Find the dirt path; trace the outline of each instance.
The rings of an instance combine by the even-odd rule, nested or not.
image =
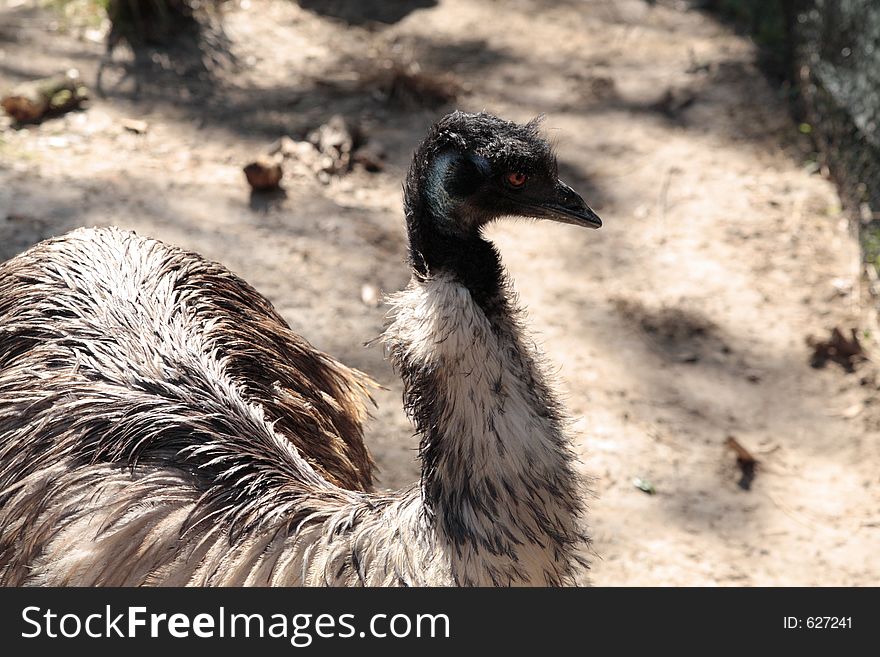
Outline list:
[[[847,375],[838,366],[812,370],[805,338],[855,324],[859,317],[858,254],[832,184],[816,173],[781,98],[756,71],[752,44],[681,2],[599,1],[574,2],[450,0],[420,9],[387,26],[352,25],[285,2],[254,1],[226,12],[224,64],[205,68],[188,54],[171,55],[133,69],[108,68],[108,97],[79,112],[29,129],[0,131],[0,260],[43,238],[79,225],[116,224],[197,250],[232,267],[271,299],[293,327],[321,347],[386,384],[367,439],[381,466],[382,486],[395,487],[416,478],[415,442],[400,408],[400,386],[377,349],[360,346],[381,330],[384,310],[361,302],[362,284],[393,291],[406,284],[399,186],[411,150],[429,123],[450,108],[416,109],[386,105],[368,85],[352,83],[352,73],[373,59],[414,58],[426,72],[452,71],[467,87],[456,105],[521,120],[543,112],[567,181],[584,194],[606,222],[597,233],[543,224],[498,225],[493,232],[576,418],[584,473],[596,477],[590,519],[597,553],[591,581],[597,585],[879,585],[880,415],[873,365]],[[269,201],[248,198],[239,167],[281,134],[301,135],[338,112],[358,121],[389,156],[384,173],[355,172],[325,185],[304,177],[286,182],[286,196]],[[46,32],[52,14],[17,0],[0,0],[0,86],[76,66],[92,81],[104,47],[83,30]],[[723,444],[733,435],[761,460],[751,491],[740,489],[734,455]],[[147,120],[151,127],[145,136],[124,131],[124,116]],[[635,477],[652,482],[657,494],[647,495],[632,484]]]

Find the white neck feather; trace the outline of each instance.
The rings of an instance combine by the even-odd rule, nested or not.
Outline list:
[[[450,275],[442,274],[424,281],[417,280],[392,299],[394,320],[384,337],[409,389],[405,393],[419,397],[406,400],[422,434],[423,495],[428,515],[433,514],[434,526],[452,558],[451,569],[457,584],[570,584],[575,552],[583,538],[577,525],[580,508],[579,487],[572,469],[572,457],[557,404],[538,364],[539,354],[525,346],[515,312],[487,317],[466,288]]]

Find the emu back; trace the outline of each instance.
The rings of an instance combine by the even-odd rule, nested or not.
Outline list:
[[[371,490],[373,463],[364,446],[361,427],[369,378],[320,353],[291,331],[265,298],[231,272],[194,254],[116,229],[89,229],[47,241],[0,265],[0,584],[29,583],[30,571],[61,528],[76,520],[70,503],[88,506],[88,491],[115,480],[119,496],[142,497],[121,513],[147,516],[142,531],[165,518],[171,508],[185,509],[193,521],[223,523],[232,531],[259,524],[267,512],[277,513],[287,498],[300,500],[305,491],[337,486],[354,491]],[[129,576],[115,578],[108,570],[95,583],[133,583]]]

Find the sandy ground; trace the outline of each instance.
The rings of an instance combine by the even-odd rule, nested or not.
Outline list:
[[[407,284],[399,184],[411,152],[429,124],[454,106],[522,120],[546,112],[546,131],[558,145],[561,170],[606,221],[600,232],[531,222],[499,225],[490,232],[499,245],[573,414],[583,474],[595,477],[589,520],[597,554],[590,581],[596,585],[880,585],[880,415],[873,363],[847,375],[839,366],[811,369],[806,337],[859,324],[866,302],[858,282],[858,251],[834,188],[809,162],[809,144],[788,118],[782,96],[756,70],[752,43],[681,2],[445,0],[394,16],[386,2],[384,23],[362,23],[363,12],[382,3],[324,2],[323,15],[288,1],[255,0],[227,5],[223,33],[197,57],[181,52],[137,58],[120,48],[104,75],[106,94],[87,109],[28,128],[0,131],[0,260],[39,240],[81,225],[120,225],[194,250],[226,264],[270,298],[291,325],[318,346],[384,384],[367,440],[381,467],[381,487],[397,487],[418,476],[413,433],[400,408],[400,385],[377,348],[363,348],[382,328],[384,309],[361,300],[364,284],[391,292]],[[240,167],[281,135],[300,137],[338,112],[362,126],[369,139],[388,153],[382,173],[355,171],[324,184],[307,175],[288,176],[283,196],[250,198]],[[0,87],[76,66],[91,85],[104,49],[99,34],[20,0],[0,0]],[[424,73],[453,73],[465,86],[457,102],[425,109],[388,102],[358,74],[388,60],[417,61]],[[750,490],[742,489],[729,435],[751,450],[761,462]],[[142,136],[123,129],[122,118],[144,119],[151,127]],[[632,484],[635,477],[651,482],[657,494],[647,494]]]

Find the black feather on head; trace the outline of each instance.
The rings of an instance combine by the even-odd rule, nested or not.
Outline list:
[[[496,297],[502,280],[500,261],[494,248],[479,235],[487,223],[504,216],[541,218],[593,227],[601,225],[599,219],[573,190],[559,180],[556,157],[550,144],[539,135],[540,116],[525,124],[509,122],[487,113],[468,113],[457,111],[436,122],[416,151],[404,187],[411,262],[416,274],[423,277],[445,271],[457,276],[477,297]]]

